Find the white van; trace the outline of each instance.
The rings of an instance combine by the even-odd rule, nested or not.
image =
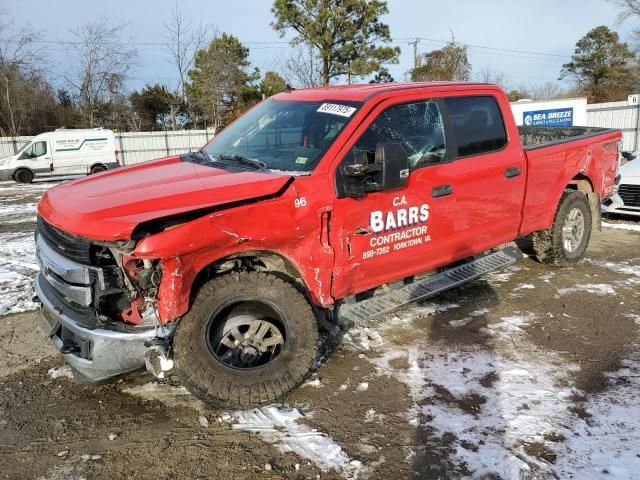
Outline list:
[[[115,146],[115,139],[112,130],[98,128],[96,129],[61,129],[35,136],[14,155],[0,160],[0,180],[7,180],[11,179],[21,183],[29,183],[35,178],[58,176],[92,174],[119,166],[118,155]]]

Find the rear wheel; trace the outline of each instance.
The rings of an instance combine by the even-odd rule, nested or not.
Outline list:
[[[534,252],[540,262],[562,266],[574,263],[583,258],[589,243],[592,225],[592,218],[590,206],[587,196],[581,192],[573,190],[566,190],[561,199],[556,214],[553,226],[547,230],[534,233],[532,238]]]
[[[302,383],[312,368],[318,349],[318,330],[314,313],[304,296],[292,285],[273,275],[254,272],[241,272],[226,275],[209,281],[198,292],[191,309],[179,323],[174,336],[173,344],[176,372],[184,386],[195,395],[209,404],[231,406],[253,406],[274,401]]]
[[[32,182],[34,177],[33,173],[29,170],[25,169],[20,169],[14,173],[14,180],[19,183],[30,183]]]

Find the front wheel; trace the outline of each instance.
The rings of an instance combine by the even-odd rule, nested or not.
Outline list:
[[[32,182],[34,177],[33,173],[29,170],[22,168],[24,169],[19,169],[14,175],[14,180],[19,183],[30,183]]]
[[[592,217],[591,210],[587,196],[581,192],[573,190],[565,190],[558,207],[552,227],[547,230],[533,233],[533,249],[538,260],[544,263],[566,266],[574,263],[583,258],[589,243],[592,225]]]
[[[318,346],[318,329],[315,316],[305,297],[292,285],[273,275],[254,272],[238,272],[218,277],[202,286],[196,296],[191,309],[179,323],[173,339],[174,358],[177,375],[188,390],[207,403],[226,406],[255,406],[276,400],[303,382],[314,364]]]

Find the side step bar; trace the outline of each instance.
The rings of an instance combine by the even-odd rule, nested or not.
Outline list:
[[[380,294],[359,302],[344,304],[338,309],[338,319],[340,323],[349,326],[390,312],[415,301],[422,300],[476,279],[488,273],[514,264],[522,258],[521,253],[511,246],[497,252],[486,255],[462,265],[457,266],[393,290]]]

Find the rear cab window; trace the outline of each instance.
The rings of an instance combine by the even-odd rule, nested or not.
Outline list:
[[[452,136],[456,143],[456,158],[483,154],[502,150],[507,144],[507,137],[504,123],[500,109],[494,97],[490,96],[471,96],[467,97],[449,97],[444,99],[448,114]]]

